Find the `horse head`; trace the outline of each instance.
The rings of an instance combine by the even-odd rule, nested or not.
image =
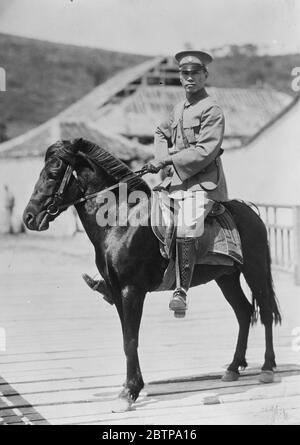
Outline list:
[[[131,171],[121,160],[105,149],[85,139],[76,139],[72,141],[59,141],[49,147],[46,152],[45,163],[28,204],[25,209],[23,216],[24,223],[28,229],[38,231],[47,230],[50,222],[70,206],[76,203],[82,197],[114,184],[118,184],[125,178],[131,177],[127,182],[129,190],[138,189],[150,193],[148,185]]]
[[[69,206],[68,204],[80,197],[84,191],[85,186],[76,173],[77,168],[79,164],[79,153],[81,149],[81,138],[73,141],[58,141],[47,149],[45,157],[45,164],[41,172],[28,204],[24,210],[23,219],[24,223],[28,229],[39,231],[47,230],[51,221],[52,221]]]

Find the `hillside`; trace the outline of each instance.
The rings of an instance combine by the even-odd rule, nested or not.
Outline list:
[[[5,124],[8,138],[18,135],[46,121],[60,112],[118,71],[148,59],[143,56],[128,54],[96,49],[52,43],[36,40],[0,34],[0,66],[6,69],[6,92],[0,92],[0,123]]]
[[[291,84],[294,77],[291,76],[292,68],[300,66],[300,55],[296,54],[270,56],[272,55],[256,55],[248,56],[244,54],[239,54],[230,56],[215,58],[216,63],[213,70],[211,69],[212,73],[211,80],[213,86],[250,88],[256,86],[269,87],[293,96],[296,94],[292,89]]]
[[[64,109],[120,70],[147,60],[146,56],[122,53],[90,48],[59,44],[0,34],[0,67],[5,68],[7,79],[7,92],[0,92],[0,131],[5,127],[7,138],[12,138],[44,122]],[[300,56],[296,55],[276,56],[261,56],[236,51],[223,57],[216,57],[215,62],[210,69],[211,73],[209,83],[214,86],[231,87],[241,87],[268,86],[291,95],[295,94],[291,88],[291,71],[293,67],[300,66]]]

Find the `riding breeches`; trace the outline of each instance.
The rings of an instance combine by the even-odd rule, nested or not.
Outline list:
[[[162,215],[163,224],[167,228],[175,225],[177,230],[176,237],[179,238],[197,238],[202,236],[204,229],[204,221],[207,215],[210,211],[214,202],[206,197],[206,191],[178,191],[171,193],[167,191],[163,190],[158,192],[159,203]]]

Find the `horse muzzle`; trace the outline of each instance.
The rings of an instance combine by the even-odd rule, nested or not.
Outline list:
[[[46,210],[42,211],[38,213],[32,208],[28,206],[25,210],[23,216],[23,221],[25,225],[29,230],[38,231],[43,231],[48,229],[49,227],[49,215]]]

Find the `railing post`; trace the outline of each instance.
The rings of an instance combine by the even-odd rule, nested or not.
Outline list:
[[[300,286],[300,206],[295,206],[293,209],[293,225],[294,247],[294,284]]]

